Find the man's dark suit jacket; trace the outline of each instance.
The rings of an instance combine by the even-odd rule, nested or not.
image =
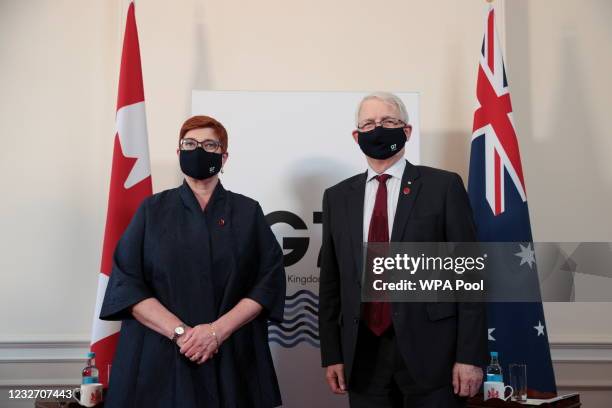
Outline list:
[[[364,196],[367,172],[352,177],[326,190],[323,199],[323,235],[320,264],[319,315],[319,331],[323,367],[342,362],[345,367],[345,376],[349,386],[362,308],[361,295]],[[399,349],[414,380],[425,389],[433,389],[449,384],[452,380],[452,368],[455,362],[481,366],[486,364],[487,352],[487,331],[485,305],[480,303],[407,303],[392,303],[392,318]],[[469,242],[477,240],[469,201],[461,179],[458,174],[423,166],[416,166],[407,162],[403,175],[391,237],[392,242]],[[409,194],[404,194],[403,187],[410,187]]]

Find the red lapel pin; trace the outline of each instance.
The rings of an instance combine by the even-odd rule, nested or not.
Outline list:
[[[410,194],[411,190],[409,186],[408,188],[407,186],[403,188],[403,194],[406,195]]]
[[[218,222],[219,226],[224,226],[225,224],[225,220],[222,218],[220,218]]]

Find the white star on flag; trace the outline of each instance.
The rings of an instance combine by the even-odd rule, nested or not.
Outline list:
[[[543,336],[544,334],[544,327],[541,322],[542,321],[538,321],[538,325],[533,328],[537,330],[537,336]]]
[[[515,253],[515,256],[521,258],[520,265],[518,266],[521,266],[526,263],[529,265],[529,266],[531,270],[532,266],[535,262],[535,253],[531,246],[531,244],[526,244],[528,245],[524,247],[523,245],[519,244],[520,248],[519,252]]]
[[[492,335],[492,332],[496,329],[494,328],[488,328],[488,340],[491,341],[495,341],[495,339]]]

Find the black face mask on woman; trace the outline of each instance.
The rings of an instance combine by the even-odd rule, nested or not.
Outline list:
[[[179,160],[181,169],[184,174],[193,178],[200,180],[206,179],[215,175],[221,170],[222,164],[222,153],[216,153],[208,152],[199,147],[193,150],[181,150],[179,154]]]
[[[365,132],[358,132],[358,143],[363,153],[372,158],[381,160],[389,158],[395,154],[403,148],[406,142],[406,135],[403,127],[395,128],[385,128],[381,126],[377,126],[372,130]]]

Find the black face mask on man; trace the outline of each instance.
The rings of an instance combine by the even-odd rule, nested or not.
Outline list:
[[[199,147],[193,150],[181,150],[179,154],[180,167],[184,174],[198,180],[206,179],[215,175],[221,170],[222,164],[222,153],[216,153],[208,152]]]
[[[382,126],[378,126],[371,130],[366,132],[358,132],[358,143],[363,153],[372,158],[382,160],[389,158],[395,154],[403,148],[406,142],[406,135],[403,127],[393,128],[385,128]]]

